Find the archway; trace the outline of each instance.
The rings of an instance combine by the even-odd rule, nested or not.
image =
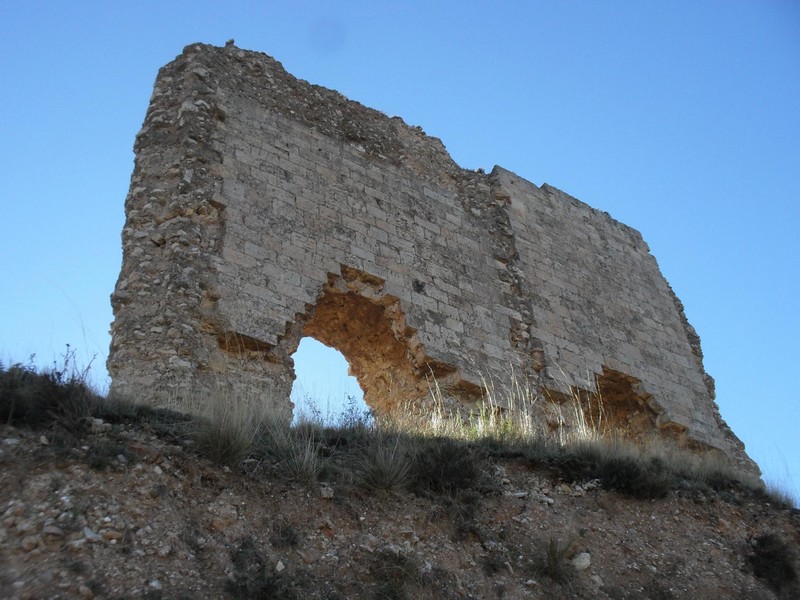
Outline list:
[[[364,400],[363,391],[355,378],[349,372],[349,365],[345,357],[337,350],[326,345],[311,337],[303,337],[296,352],[292,355],[296,377],[292,388],[291,399],[294,405],[293,419],[295,423],[304,419],[311,419],[334,425],[346,425],[356,421],[369,423],[369,410]]]
[[[349,365],[349,371],[357,380],[364,394],[364,401],[377,419],[399,410],[418,409],[430,396],[431,378],[435,378],[443,388],[452,390],[465,398],[477,391],[461,380],[457,367],[434,360],[427,356],[414,328],[408,325],[398,298],[385,293],[385,282],[380,278],[343,265],[341,275],[330,274],[315,303],[307,306],[306,313],[300,315],[294,324],[287,327],[294,345],[288,348],[292,354],[302,338],[311,337],[341,352]]]

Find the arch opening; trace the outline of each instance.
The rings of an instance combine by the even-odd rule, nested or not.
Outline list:
[[[348,364],[350,374],[354,376],[363,392],[364,402],[376,419],[390,416],[398,411],[415,412],[429,400],[432,377],[446,387],[463,385],[457,367],[429,358],[418,338],[416,330],[408,324],[398,298],[385,293],[383,279],[343,265],[340,274],[330,274],[315,303],[307,306],[305,314],[299,315],[295,323],[287,327],[289,349],[296,348],[301,338],[310,337],[340,352]]]
[[[382,280],[355,270],[343,268],[343,276],[331,275],[315,305],[310,310],[301,330],[303,336],[311,337],[341,353],[349,365],[349,372],[355,377],[363,391],[365,403],[377,417],[387,415],[405,403],[413,401],[421,396],[426,389],[415,370],[412,342],[416,337],[414,331],[406,325],[398,299],[384,294]]]
[[[291,399],[294,405],[293,422],[296,423],[304,419],[319,421],[327,425],[353,425],[357,423],[370,424],[372,419],[370,411],[364,400],[363,391],[355,378],[350,374],[348,361],[341,352],[311,337],[303,337],[296,351],[292,356],[294,362],[295,378],[291,393]]]
[[[606,437],[618,437],[634,440],[646,439],[656,436],[674,437],[674,431],[659,424],[660,413],[651,401],[651,395],[644,390],[641,381],[633,377],[603,366],[602,373],[594,374],[594,390],[576,386],[570,386],[567,392],[545,389],[545,395],[550,401],[551,406],[568,406],[569,410],[558,409],[549,416],[548,426],[551,431],[560,430],[566,426],[579,432],[586,431]],[[569,419],[563,419],[564,414],[570,415]]]

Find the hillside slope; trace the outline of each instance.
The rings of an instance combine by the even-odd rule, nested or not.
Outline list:
[[[626,497],[595,480],[563,481],[552,465],[513,453],[476,454],[477,473],[469,485],[444,488],[373,490],[335,467],[337,454],[346,451],[348,439],[329,440],[324,453],[331,467],[308,484],[293,480],[279,462],[262,458],[246,460],[233,468],[220,466],[199,455],[190,439],[180,433],[181,417],[164,420],[90,419],[85,431],[0,427],[0,598],[607,598],[612,599],[787,598],[798,592],[796,550],[800,542],[800,514],[794,509],[775,507],[765,495],[734,486],[720,491],[673,488],[664,499],[645,500]]]

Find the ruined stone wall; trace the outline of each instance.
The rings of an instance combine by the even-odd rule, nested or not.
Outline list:
[[[591,412],[613,416],[614,425],[635,434],[665,430],[686,443],[719,449],[744,460],[743,447],[719,417],[696,337],[639,233],[549,186],[538,187],[497,166],[489,175],[463,170],[452,161],[440,141],[403,122],[352,102],[335,92],[292,78],[272,57],[235,48],[192,45],[159,73],[147,116],[136,142],[136,164],[126,205],[123,269],[112,299],[115,313],[109,362],[113,392],[153,403],[225,385],[241,397],[272,403],[277,412],[292,409],[288,398],[294,374],[291,356],[304,334],[342,350],[365,393],[365,401],[380,414],[425,401],[434,377],[448,399],[468,407],[481,397],[483,381],[507,382],[510,370],[533,386],[542,401],[533,410],[577,393]]]

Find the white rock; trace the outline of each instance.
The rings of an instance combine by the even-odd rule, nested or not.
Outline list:
[[[88,542],[98,542],[102,541],[102,537],[98,534],[88,527],[84,527],[83,531],[84,537]]]
[[[583,552],[576,555],[571,561],[573,566],[577,571],[581,571],[586,570],[590,566],[591,562],[591,557],[589,552]]]

